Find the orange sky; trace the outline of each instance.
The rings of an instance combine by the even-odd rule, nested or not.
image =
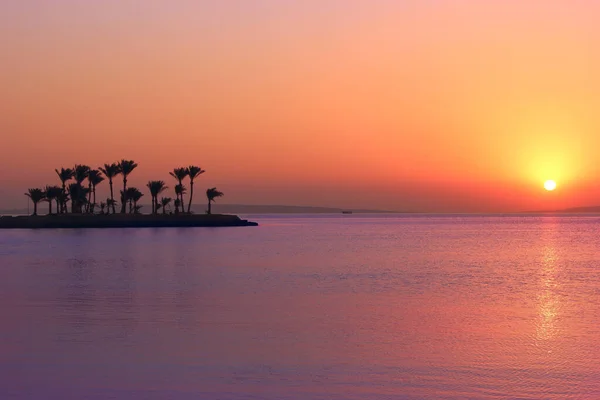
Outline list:
[[[216,186],[226,193],[226,203],[315,205],[421,211],[510,211],[600,204],[600,72],[600,4],[591,0],[487,0],[291,1],[283,0],[165,1],[4,0],[0,5],[0,47],[2,51],[0,86],[0,208],[26,207],[25,188],[57,183],[53,169],[82,162],[94,166],[126,157],[141,164],[131,177],[131,183],[143,187],[148,179],[171,179],[166,172],[179,165],[198,164],[208,171],[200,180],[200,187]],[[553,194],[542,191],[544,179],[555,179],[560,187]]]

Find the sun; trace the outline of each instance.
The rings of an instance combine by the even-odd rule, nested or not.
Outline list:
[[[556,182],[553,180],[548,180],[544,182],[544,188],[548,191],[552,191],[556,189]]]

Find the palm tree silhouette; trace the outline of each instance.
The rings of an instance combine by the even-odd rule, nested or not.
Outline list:
[[[67,209],[67,204],[70,199],[70,198],[66,190],[62,190],[57,199],[57,203],[61,205],[58,211],[60,210],[60,213],[66,213]]]
[[[110,164],[104,164],[104,167],[99,168],[101,172],[105,175],[109,182],[110,190],[110,196],[112,208],[112,213],[115,214],[116,212],[115,208],[115,204],[113,190],[113,178],[122,172],[121,171],[120,164],[114,163]]]
[[[201,168],[197,166],[191,166],[187,167],[187,175],[189,176],[190,180],[190,195],[187,212],[189,213],[191,212],[191,208],[194,190],[194,179],[200,175],[206,172],[206,171]]]
[[[37,188],[30,188],[27,193],[25,193],[26,196],[30,198],[33,204],[34,208],[32,216],[36,216],[37,214],[37,209],[38,203],[44,200],[45,198],[45,194],[44,190]]]
[[[166,207],[171,203],[172,199],[173,198],[167,197],[162,197],[160,201],[160,206],[162,209],[162,213],[165,214],[166,214]]]
[[[158,195],[168,188],[163,180],[158,181],[150,181],[146,184],[149,190],[152,198],[152,214],[158,214]]]
[[[102,173],[98,170],[90,170],[88,174],[88,178],[90,189],[88,204],[89,204],[88,212],[94,214],[94,209],[96,205],[96,186],[106,179],[100,174]],[[93,197],[93,202],[91,201]]]
[[[179,186],[183,187],[183,181],[188,174],[188,172],[187,168],[176,168],[171,172],[168,173],[177,180]],[[184,202],[183,195],[184,191],[179,193],[181,204],[180,202],[181,209],[182,207],[182,212],[184,212]]]
[[[130,173],[139,165],[132,160],[126,160],[122,159],[119,164],[120,168],[120,171],[123,176],[123,193],[125,196],[124,202],[122,202],[121,213],[126,213],[126,207],[125,203],[127,202],[127,178]]]
[[[184,212],[183,194],[186,193],[186,188],[183,184],[179,184],[175,186],[176,202],[175,200],[176,213],[180,212],[179,211],[179,207],[182,207],[181,208],[181,212]],[[180,204],[178,208],[177,204]]]
[[[125,194],[126,194],[126,199],[128,199],[130,203],[130,213],[138,213],[138,211],[142,207],[137,205],[137,203],[141,198],[144,194],[138,189],[134,187],[129,187],[131,188],[128,188]]]
[[[59,211],[60,206],[59,199],[59,198],[62,192],[62,188],[58,186],[46,186],[45,191],[44,189],[45,195],[45,199],[49,204],[49,214],[52,214],[52,202],[56,200],[57,206],[57,214]]]
[[[73,170],[69,168],[65,169],[66,168],[61,168],[61,170],[55,169],[55,171],[61,181],[62,185],[62,189],[65,194],[67,193],[66,186],[66,182],[71,179],[73,178],[74,172]],[[62,203],[61,204],[60,211],[58,211],[62,213],[66,212],[66,201]]]
[[[67,213],[67,202],[71,201],[71,213],[78,213],[87,212],[94,214],[96,206],[100,205],[100,214],[116,213],[116,202],[114,198],[114,178],[122,173],[123,178],[123,190],[120,190],[121,208],[121,213],[138,213],[142,206],[137,204],[144,195],[140,190],[134,187],[128,187],[128,177],[139,165],[132,160],[123,159],[117,163],[107,164],[97,169],[92,169],[88,166],[83,164],[77,164],[72,168],[54,169],[63,187],[47,185],[44,189],[31,188],[26,194],[34,203],[34,215],[37,215],[37,206],[40,201],[49,201],[49,214],[53,214],[53,202],[56,202],[56,213]],[[174,188],[177,198],[163,197],[159,201],[159,195],[168,188],[163,180],[148,181],[146,185],[150,192],[152,199],[152,214],[157,215],[161,208],[163,214],[167,214],[167,208],[173,203],[176,214],[181,213],[191,214],[192,210],[195,180],[206,171],[194,164],[187,167],[176,168],[168,173],[178,181]],[[110,188],[110,198],[98,204],[96,200],[96,188],[103,180],[108,180]],[[206,191],[208,202],[207,213],[211,214],[212,202],[224,194],[215,188],[211,188]],[[190,179],[190,197],[186,207],[184,196],[187,191],[184,181],[189,175]],[[68,185],[70,179],[75,180]]]
[[[87,178],[90,170],[90,167],[86,165],[75,165],[73,177],[78,184],[81,185],[83,181]]]
[[[88,203],[87,199],[87,195],[90,190],[84,188],[82,184],[84,180],[88,178],[90,167],[86,165],[76,164],[74,170],[73,178],[79,187],[80,188],[70,187],[74,184],[69,185],[69,191],[71,199],[72,207],[72,212],[83,213],[83,207]],[[72,196],[74,192],[77,196]],[[75,206],[73,209],[73,205]]]
[[[107,208],[107,214],[110,213],[110,208],[112,208],[114,215],[115,206],[116,202],[114,199],[110,198],[108,198],[106,202]]]
[[[122,209],[127,206],[128,201],[127,201],[126,197],[126,193],[122,190],[120,190],[120,195],[121,209]]]
[[[211,188],[207,189],[206,194],[208,201],[208,205],[207,214],[211,214],[211,203],[215,201],[216,198],[224,196],[224,193],[217,190],[216,186],[215,188]]]
[[[72,183],[68,186],[68,190],[71,201],[71,213],[81,213],[84,205],[86,204],[87,200],[88,189],[84,187],[78,183]]]

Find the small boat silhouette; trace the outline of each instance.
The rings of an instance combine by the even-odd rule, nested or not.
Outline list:
[[[347,210],[345,210],[341,212],[343,213],[341,214],[352,214],[352,211]]]

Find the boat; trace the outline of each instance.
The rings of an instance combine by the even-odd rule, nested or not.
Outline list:
[[[341,214],[352,214],[352,211],[346,210],[348,211],[345,210],[341,212],[343,213]]]

